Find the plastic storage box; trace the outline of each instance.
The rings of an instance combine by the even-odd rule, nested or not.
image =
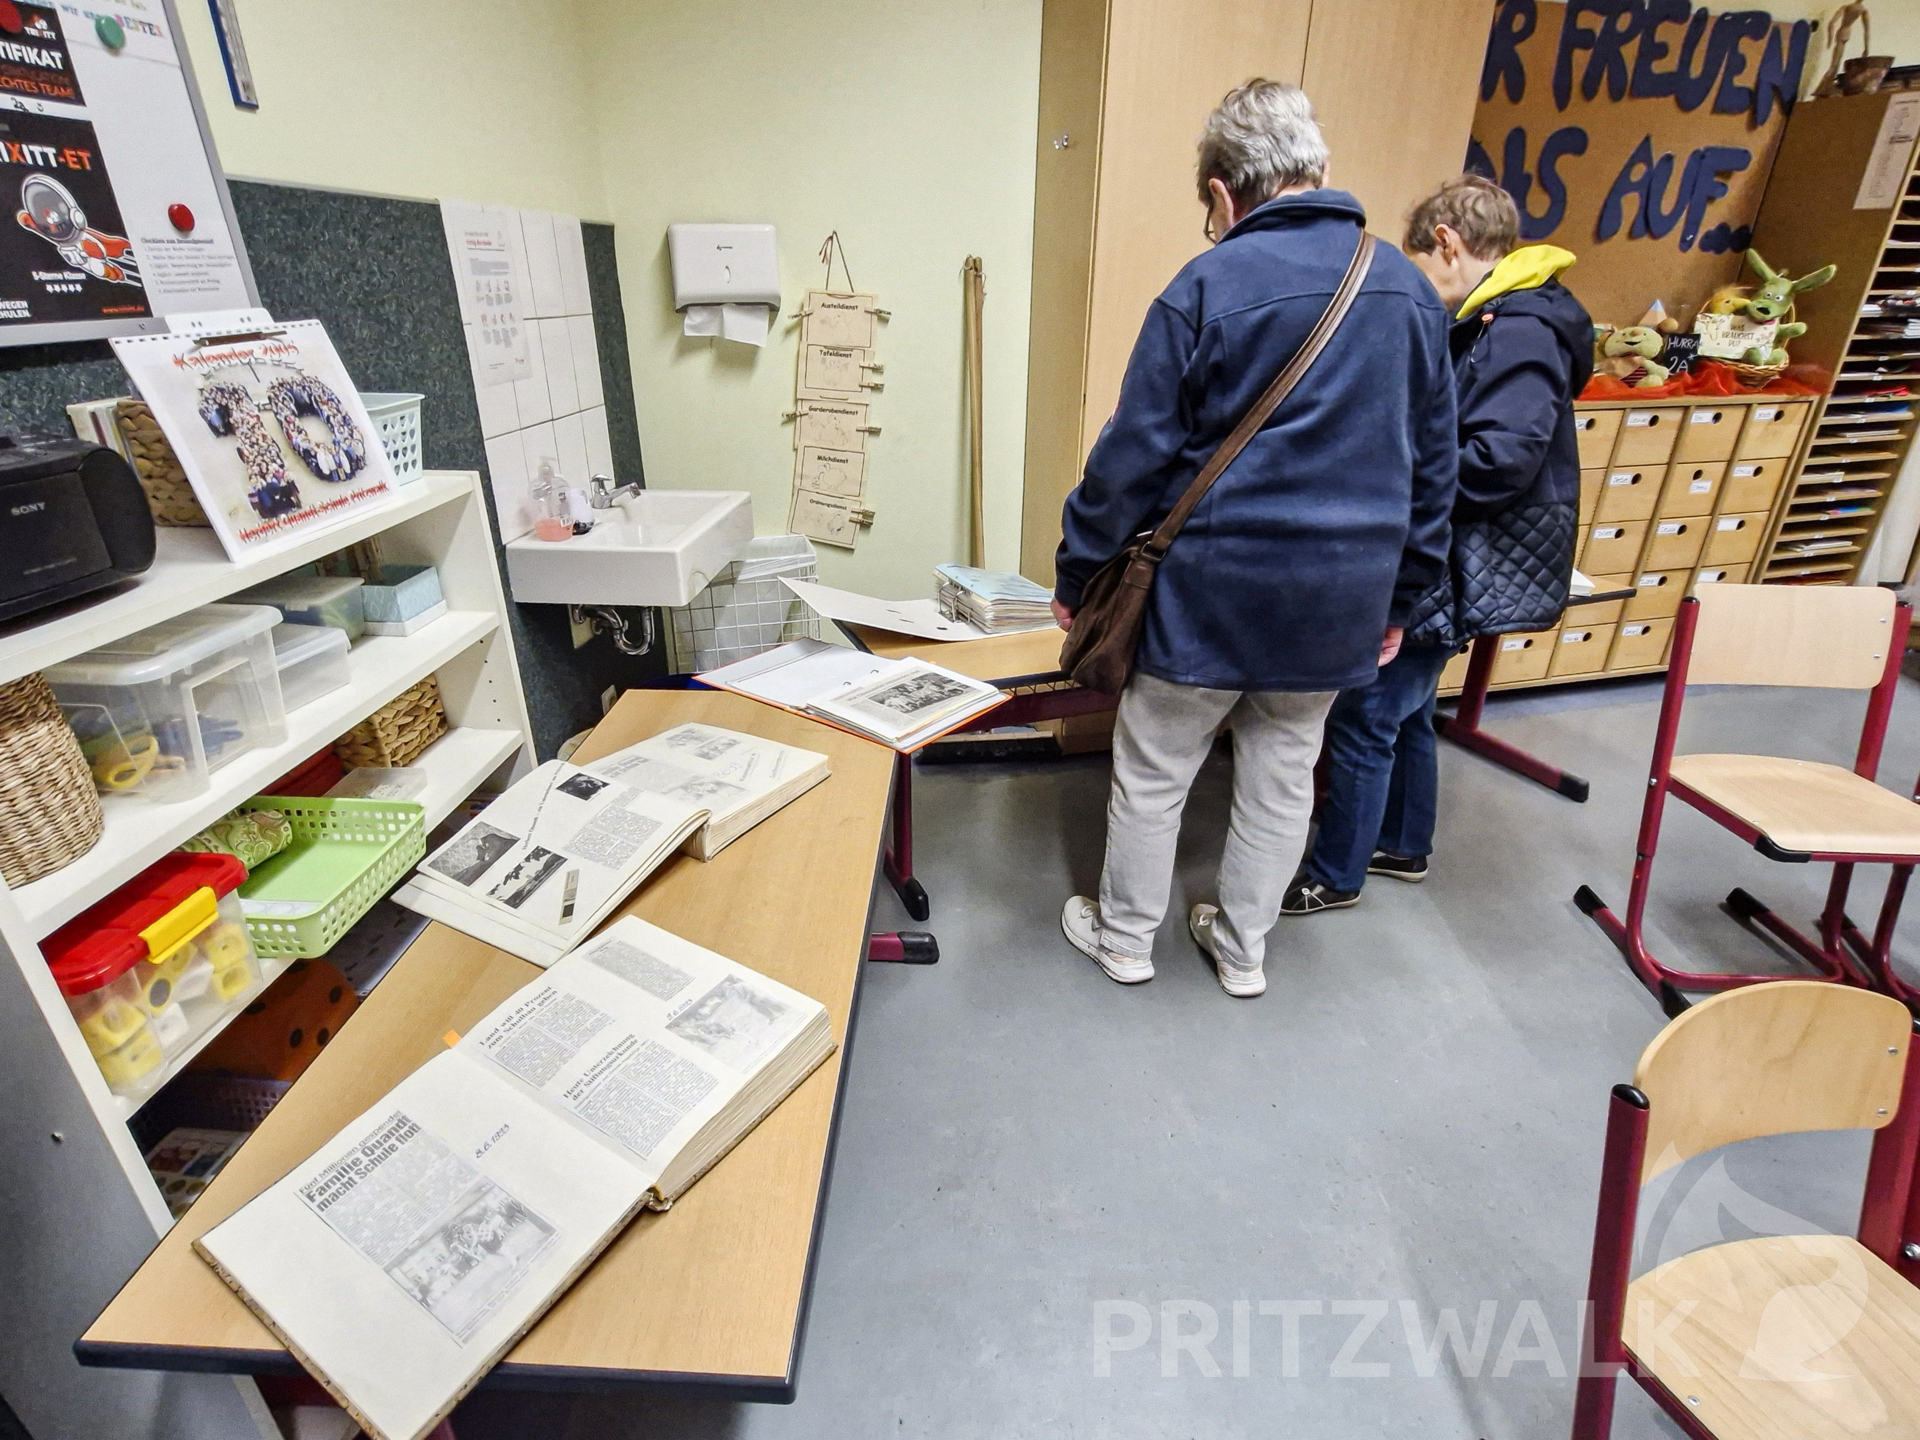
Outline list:
[[[411,392],[361,392],[360,398],[377,430],[396,483],[406,484],[420,479],[424,472],[421,433],[421,407],[425,395]]]
[[[284,707],[289,712],[350,683],[351,677],[348,662],[350,643],[344,631],[324,626],[282,623],[272,631]]]
[[[232,855],[172,853],[52,934],[43,947],[54,976],[111,1089],[124,1096],[138,1097],[156,1082],[166,1058],[180,1053],[248,995],[262,976],[237,893],[248,872]]]
[[[269,605],[281,611],[285,622],[308,626],[327,626],[344,631],[350,641],[359,639],[367,627],[361,581],[358,577],[334,577],[292,573],[242,592],[235,598],[248,604]]]
[[[291,846],[256,870],[243,889],[243,910],[256,949],[263,955],[308,958],[322,957],[372,905],[394,887],[425,854],[424,808],[416,802],[388,800],[316,799],[260,796],[249,803],[252,808],[274,808],[286,815],[295,832]]]
[[[326,792],[326,799],[342,799],[413,800],[425,792],[429,785],[430,777],[428,770],[421,767],[366,767],[350,770]]]
[[[44,671],[102,793],[137,793],[146,798],[171,801],[203,793],[213,772],[254,749],[284,743],[287,729],[271,630],[280,621],[277,611],[264,606],[218,604],[201,607]]]
[[[445,613],[446,606],[437,569],[428,565],[383,565],[378,573],[378,579],[369,579],[363,588],[367,632],[378,635],[408,635]]]

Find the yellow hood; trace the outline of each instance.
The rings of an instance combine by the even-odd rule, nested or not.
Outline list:
[[[1516,249],[1502,258],[1456,312],[1456,318],[1464,318],[1478,306],[1495,297],[1516,290],[1535,288],[1556,276],[1574,263],[1577,257],[1570,251],[1551,245],[1535,245]]]

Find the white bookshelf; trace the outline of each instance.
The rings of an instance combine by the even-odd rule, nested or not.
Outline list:
[[[29,885],[0,890],[0,934],[34,1004],[0,1008],[0,1046],[9,1043],[14,1024],[44,1024],[117,1165],[108,1182],[126,1185],[158,1237],[172,1222],[126,1124],[142,1102],[125,1100],[109,1091],[45,963],[39,944],[52,931],[429,674],[437,674],[451,729],[414,763],[430,772],[424,803],[431,828],[492,777],[511,780],[531,765],[532,739],[478,474],[430,471],[393,506],[334,527],[269,560],[230,563],[210,530],[161,528],[154,567],[122,590],[0,628],[0,682],[18,678],[200,605],[210,603],[377,534],[386,561],[436,565],[448,604],[447,614],[408,637],[365,637],[348,652],[349,683],[287,714],[287,742],[247,754],[214,773],[204,794],[166,804],[109,796],[103,836],[88,853]],[[169,1080],[221,1031],[217,1024],[167,1064]],[[48,1234],[58,1233],[64,1203],[52,1189],[46,1197]],[[265,960],[259,991],[286,969],[286,960]]]

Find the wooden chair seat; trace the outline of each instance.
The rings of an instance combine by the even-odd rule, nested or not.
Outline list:
[[[1710,1247],[1661,1266],[1628,1286],[1622,1335],[1628,1349],[1717,1440],[1904,1440],[1920,1434],[1920,1292],[1851,1236],[1762,1237]],[[1693,1308],[1655,1343],[1651,1335],[1689,1301]]]
[[[1735,754],[1698,754],[1673,757],[1671,777],[1760,831],[1782,849],[1807,853],[1888,854],[1920,857],[1920,805],[1846,769],[1831,764],[1778,757]]]

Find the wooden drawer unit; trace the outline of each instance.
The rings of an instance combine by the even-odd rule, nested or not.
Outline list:
[[[1728,467],[1727,477],[1723,483],[1722,509],[1730,513],[1771,512],[1782,480],[1790,466],[1790,458],[1748,458],[1734,460]]]
[[[1543,679],[1547,677],[1554,655],[1556,631],[1501,635],[1490,679],[1491,685]]]
[[[1723,514],[1716,519],[1704,549],[1703,563],[1712,566],[1734,565],[1752,562],[1767,526],[1768,513],[1763,511],[1743,514]]]
[[[1597,523],[1626,520],[1645,520],[1653,515],[1661,490],[1665,470],[1655,467],[1614,467],[1605,471],[1593,516]]]
[[[1471,656],[1471,647],[1458,651],[1444,666],[1438,681],[1437,689],[1441,691],[1457,691],[1465,685]]]
[[[1712,514],[1727,467],[1725,462],[1677,462],[1668,467],[1656,514],[1662,517],[1682,517]]]
[[[1605,483],[1607,472],[1603,469],[1581,469],[1579,477],[1578,524],[1585,527],[1593,518],[1597,502]]]
[[[1618,627],[1607,666],[1611,671],[1658,665],[1664,663],[1674,624],[1672,617],[1624,622]]]
[[[1619,410],[1575,410],[1575,417],[1579,462],[1582,468],[1604,467],[1608,462],[1620,430],[1623,412]]]
[[[1682,570],[1643,572],[1635,578],[1633,597],[1624,603],[1622,619],[1627,621],[1666,618],[1676,615],[1686,589],[1686,584],[1690,571]]]
[[[1623,410],[1620,432],[1609,464],[1614,468],[1639,465],[1664,466],[1671,457],[1685,414],[1681,407],[1671,406]]]
[[[1554,644],[1547,673],[1551,678],[1597,673],[1604,669],[1616,627],[1611,623],[1591,623],[1569,617],[1563,624]]]
[[[1696,594],[1700,586],[1719,583],[1732,584],[1746,584],[1751,567],[1748,563],[1723,566],[1703,566],[1696,572],[1693,589]]]
[[[1704,546],[1710,522],[1705,516],[1655,520],[1643,565],[1646,570],[1691,569],[1698,560]]]
[[[1586,574],[1629,572],[1639,563],[1640,552],[1648,527],[1648,521],[1630,521],[1608,524],[1593,524],[1577,565]]]
[[[1686,410],[1672,454],[1674,461],[1724,461],[1732,457],[1748,409],[1747,405],[1694,405]]]
[[[1585,605],[1577,600],[1566,610],[1565,623],[1587,625],[1610,624],[1619,620],[1625,602],[1620,600]],[[1595,594],[1631,589],[1634,579],[1631,572],[1605,575],[1589,575]]]
[[[1734,458],[1783,458],[1792,456],[1811,409],[1810,402],[1787,404],[1758,404],[1750,407],[1747,422],[1734,453]]]

